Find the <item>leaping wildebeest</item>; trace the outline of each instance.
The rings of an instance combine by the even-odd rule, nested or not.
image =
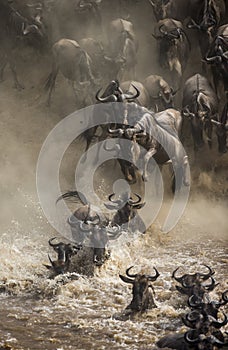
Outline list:
[[[171,18],[166,18],[161,20],[155,25],[154,36],[158,41],[159,45],[159,62],[162,68],[166,69],[170,72],[172,80],[172,84],[175,88],[180,86],[183,73],[186,67],[189,56],[190,50],[190,43],[186,33],[183,26],[181,22]]]
[[[8,62],[12,73],[15,86],[19,90],[24,88],[22,84],[19,82],[16,71],[16,66],[17,56],[16,50],[18,46],[21,41],[20,39],[24,40],[29,38],[31,43],[33,44],[37,43],[37,39],[40,43],[44,38],[44,34],[41,29],[39,25],[36,21],[29,20],[21,15],[20,13],[13,8],[9,1],[5,0],[2,0],[0,4],[0,43],[1,47],[0,60],[0,81],[4,80],[3,77],[4,70]]]
[[[54,88],[58,72],[61,71],[65,78],[69,80],[72,84],[73,90],[77,99],[78,99],[80,95],[85,95],[80,97],[82,100],[85,99],[88,94],[89,87],[94,87],[96,83],[91,69],[91,60],[89,56],[86,51],[82,49],[76,41],[68,39],[61,39],[53,45],[52,50],[52,70],[47,79],[46,83],[45,88],[48,92],[48,97],[47,104],[50,105],[52,92]],[[86,89],[86,94],[82,93],[82,88]]]
[[[154,288],[151,282],[153,282],[157,280],[157,279],[160,275],[156,268],[154,266],[155,274],[156,275],[136,274],[131,274],[130,269],[134,266],[130,266],[126,271],[126,275],[128,276],[119,275],[119,276],[123,282],[132,284],[133,287],[132,290],[133,297],[131,303],[127,306],[126,310],[129,310],[135,312],[143,312],[149,309],[157,307],[156,306],[153,296],[152,291],[155,294]]]
[[[129,106],[133,111],[132,115],[137,114],[138,120],[133,123],[133,127],[129,127],[125,128],[124,126],[109,131],[112,136],[120,137],[132,140],[132,145],[129,145],[129,157],[136,162],[143,162],[142,170],[143,169],[142,177],[145,182],[148,178],[148,164],[151,158],[153,157],[157,163],[161,165],[171,160],[177,171],[176,174],[181,182],[177,181],[179,185],[188,185],[189,181],[187,173],[187,165],[188,163],[187,156],[184,151],[178,136],[181,126],[182,119],[179,111],[172,109],[168,109],[156,114],[150,112],[146,109],[131,103]],[[120,152],[126,152],[126,149],[120,149]],[[128,115],[129,121],[131,118],[131,112]],[[136,147],[138,143],[141,147],[140,149]],[[125,163],[125,167],[129,166]]]
[[[218,106],[218,100],[216,95],[208,80],[203,76],[199,74],[196,74],[191,77],[185,82],[183,92],[182,109],[182,113],[184,117],[188,117],[190,119],[192,134],[194,145],[196,151],[204,145],[204,140],[203,133],[205,129],[209,147],[213,146],[212,145],[212,126],[213,128],[212,119],[217,120]]]

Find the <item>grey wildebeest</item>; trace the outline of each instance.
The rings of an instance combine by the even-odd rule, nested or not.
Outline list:
[[[174,106],[173,99],[176,93],[162,77],[157,75],[149,75],[144,81],[144,85],[149,95],[150,102],[148,107],[153,109],[156,112],[158,112],[168,108],[173,108]],[[143,106],[147,107],[146,105]]]
[[[134,79],[136,75],[135,70],[137,62],[137,44],[132,22],[128,21],[119,18],[111,21],[108,31],[109,49],[111,59],[115,58],[114,63],[115,61],[120,62],[122,59],[122,64],[120,68],[117,64],[117,67],[119,71],[113,72],[113,76],[117,77],[121,80]]]
[[[220,95],[220,98],[223,94],[219,91],[219,86],[221,82],[222,82],[225,93],[228,93],[228,23],[219,27],[211,43],[207,53],[204,58],[205,62],[211,65],[212,74],[213,76],[214,86],[216,93]]]
[[[204,58],[214,35],[216,30],[221,22],[225,15],[225,5],[224,0],[190,0],[191,6],[191,18],[187,25],[188,28],[192,28],[198,30],[199,47],[200,47],[202,58]]]
[[[132,96],[132,101],[133,101],[139,105],[144,107],[149,108],[150,106],[150,98],[147,89],[146,89],[144,84],[140,82],[132,80],[128,80],[130,81],[124,81],[120,83],[120,87],[125,95],[129,97],[128,99],[129,103],[131,101],[130,97]],[[135,86],[139,92],[139,96],[137,98],[133,97],[135,96]]]
[[[156,307],[153,296],[152,292],[152,290],[155,295],[155,292],[152,284],[150,283],[156,281],[157,279],[160,275],[156,268],[154,267],[155,272],[155,276],[143,274],[132,274],[129,272],[133,265],[126,270],[126,275],[128,276],[119,275],[119,276],[123,282],[132,284],[133,287],[132,290],[133,297],[131,303],[127,306],[126,310],[129,310],[133,312],[143,312],[149,309]]]
[[[158,40],[159,48],[159,63],[162,68],[166,69],[170,72],[172,80],[172,85],[176,87],[180,85],[183,73],[186,67],[189,56],[190,50],[190,43],[183,26],[181,22],[171,18],[166,18],[161,20],[155,25],[154,36]]]
[[[227,151],[227,141],[228,123],[228,102],[226,102],[222,112],[217,121],[213,119],[211,120],[214,125],[215,125],[216,129],[217,138],[218,142],[218,151],[221,153],[226,153]]]
[[[15,10],[7,0],[2,0],[0,4],[0,42],[1,46],[0,59],[0,81],[3,81],[3,76],[4,70],[8,62],[12,73],[15,86],[19,90],[24,88],[22,84],[19,82],[16,71],[17,54],[16,51],[21,41],[17,39],[23,39],[24,42],[29,39],[33,46],[38,42],[42,42],[44,35],[40,28],[39,24],[22,16],[19,12]]]
[[[129,158],[137,164],[137,162],[143,162],[142,167],[143,171],[142,176],[144,181],[146,181],[148,177],[148,166],[149,160],[153,157],[158,164],[163,164],[170,160],[177,169],[176,174],[180,180],[176,179],[179,185],[188,185],[189,181],[187,173],[187,166],[188,162],[187,157],[179,140],[178,133],[181,127],[181,122],[182,120],[180,112],[173,109],[168,109],[156,114],[150,112],[146,109],[131,103],[128,108],[132,108],[134,114],[129,109],[128,117],[130,121],[131,116],[137,113],[138,119],[133,125],[135,126],[125,128],[121,127],[110,131],[112,135],[132,140],[132,145],[128,145],[130,149],[129,154]],[[138,143],[141,147],[140,149],[136,146]]]
[[[57,75],[60,69],[65,78],[67,78],[72,84],[73,90],[77,99],[83,94],[82,89],[86,87],[86,92],[88,95],[88,90],[90,86],[95,87],[95,82],[94,77],[92,73],[91,66],[91,60],[89,56],[86,51],[82,49],[76,41],[68,39],[61,39],[53,45],[52,50],[53,59],[52,60],[52,70],[47,79],[46,83],[45,88],[48,92],[48,98],[47,102],[50,106],[52,92],[54,88]],[[85,93],[82,99],[87,98]]]
[[[213,119],[217,120],[218,106],[218,100],[216,95],[212,87],[207,79],[203,76],[199,74],[195,74],[195,75],[191,77],[185,82],[183,92],[182,109],[182,113],[184,117],[188,117],[190,119],[192,134],[194,145],[196,151],[204,145],[203,133],[205,129],[209,147],[213,146],[212,145],[212,129],[213,125],[211,120]]]

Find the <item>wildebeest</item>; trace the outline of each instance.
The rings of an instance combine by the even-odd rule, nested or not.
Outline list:
[[[195,295],[190,296],[188,300],[188,305],[193,309],[205,314],[210,315],[216,319],[217,321],[220,307],[225,306],[228,302],[228,290],[224,291],[221,296],[220,301],[209,300],[211,299],[207,296],[206,298],[202,298]]]
[[[212,145],[212,124],[211,119],[217,119],[218,107],[218,100],[216,95],[208,80],[203,76],[199,74],[195,74],[186,81],[184,85],[182,105],[182,113],[184,117],[188,117],[190,119],[192,135],[194,143],[195,150],[197,150],[204,145],[204,140],[203,133],[205,129],[209,147],[213,146]]]
[[[65,78],[67,78],[72,84],[73,90],[77,99],[83,94],[81,89],[86,88],[87,95],[90,88],[95,86],[95,80],[91,70],[91,60],[89,56],[86,51],[82,49],[76,41],[68,39],[61,39],[53,45],[52,50],[52,70],[47,79],[46,83],[45,88],[48,92],[48,98],[47,102],[50,106],[52,92],[54,88],[57,75],[60,69]],[[82,99],[86,99],[86,94],[82,95]]]
[[[0,4],[0,42],[1,46],[0,57],[0,81],[3,81],[3,76],[4,70],[8,62],[12,73],[15,86],[19,90],[24,88],[22,84],[19,82],[16,71],[16,66],[17,56],[16,49],[18,49],[19,43],[22,41],[19,39],[27,40],[29,39],[33,46],[38,42],[42,42],[44,35],[38,23],[34,21],[30,21],[26,18],[22,16],[19,12],[15,10],[7,0],[2,0]]]
[[[205,265],[208,269],[209,270],[207,274],[197,272],[193,274],[185,274],[182,276],[178,277],[177,278],[176,273],[179,268],[175,269],[172,274],[172,278],[173,278],[181,284],[181,286],[176,285],[176,289],[182,294],[184,294],[190,296],[194,295],[198,297],[203,297],[206,292],[211,291],[215,288],[218,284],[215,283],[215,281],[212,276],[213,276],[214,272],[209,266]],[[206,285],[202,283],[208,279],[211,279],[211,283]]]
[[[179,20],[181,21],[185,19],[189,14],[189,0],[184,1],[182,0],[148,0],[151,5],[153,9],[154,15],[157,21],[167,18],[174,18],[175,20]]]
[[[181,113],[173,109],[168,109],[156,114],[151,113],[146,109],[139,106],[130,104],[135,109],[136,109],[139,116],[138,121],[135,122],[133,127],[125,128],[119,128],[112,131],[112,135],[119,136],[132,140],[136,138],[132,143],[130,150],[131,159],[135,159],[136,165],[138,161],[143,161],[142,167],[143,171],[142,176],[145,182],[148,178],[148,164],[152,156],[158,164],[163,164],[170,160],[177,166],[178,170],[177,170],[180,182],[179,185],[183,183],[186,185],[188,183],[186,170],[187,164],[187,157],[184,153],[178,137],[178,133],[180,129],[182,119],[180,114]],[[143,149],[138,149],[133,145],[136,141]],[[129,120],[131,117],[131,113],[129,113]]]
[[[133,232],[138,231],[145,234],[146,229],[145,225],[143,221],[140,217],[137,212],[140,209],[146,204],[142,202],[141,196],[137,194],[133,194],[137,197],[135,201],[128,193],[124,193],[120,198],[114,199],[115,195],[114,193],[109,196],[109,201],[112,203],[105,203],[106,208],[113,210],[117,210],[113,217],[111,221],[111,226],[116,225],[123,226],[124,229]]]
[[[149,75],[144,81],[144,85],[149,95],[150,100],[149,107],[150,108],[151,108],[156,112],[158,112],[168,108],[173,108],[174,106],[173,99],[175,94],[176,94],[166,81],[160,76],[156,75]],[[146,105],[143,106],[147,107]]]
[[[220,93],[222,95],[218,90],[219,85],[222,81],[225,93],[228,93],[228,23],[219,27],[209,48],[204,58],[207,63],[211,65],[212,72],[213,76],[214,86],[216,93]]]
[[[53,240],[57,237],[55,237],[49,240],[49,244],[54,250],[58,255],[57,260],[52,260],[49,255],[48,255],[51,265],[45,265],[46,268],[53,270],[54,274],[56,275],[66,273],[69,269],[70,262],[70,258],[74,255],[78,253],[78,251],[82,248],[78,245],[73,245],[69,243],[66,243],[68,244],[62,242],[58,243],[53,243]]]
[[[128,309],[134,312],[142,312],[152,308],[156,307],[153,296],[151,290],[155,293],[154,290],[153,285],[150,283],[156,281],[157,279],[160,275],[156,268],[154,267],[155,272],[155,276],[143,274],[130,274],[130,269],[134,266],[130,266],[126,271],[126,275],[128,276],[119,275],[119,276],[125,283],[129,283],[133,285],[132,291],[133,297],[131,303],[126,307],[127,311]]]
[[[190,43],[183,26],[181,22],[171,18],[166,18],[161,20],[156,24],[153,36],[158,40],[159,46],[159,63],[163,69],[166,69],[170,72],[172,80],[172,84],[175,88],[178,87],[181,82],[182,76],[184,71],[186,67],[189,56],[190,50]]]
[[[122,65],[119,70],[118,75],[114,75],[121,80],[135,79],[136,75],[135,71],[137,62],[137,44],[132,22],[128,21],[119,18],[111,21],[108,31],[109,47],[110,56],[113,60],[114,57],[116,61],[122,60]]]
[[[221,22],[225,14],[225,5],[224,0],[190,0],[191,6],[191,18],[188,24],[187,23],[188,28],[193,28],[198,30],[198,34],[199,44],[202,56],[204,58],[207,51],[212,40],[213,35]]]

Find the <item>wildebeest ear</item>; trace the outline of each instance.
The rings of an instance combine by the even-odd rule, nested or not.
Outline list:
[[[145,203],[146,202],[138,204],[137,204],[133,206],[135,210],[136,209],[142,209],[140,208],[144,207]]]
[[[135,281],[125,276],[121,275],[118,276],[122,279],[122,281],[126,282],[124,283],[129,283],[133,284],[134,282]]]

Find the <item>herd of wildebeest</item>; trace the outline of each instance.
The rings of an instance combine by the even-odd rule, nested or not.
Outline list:
[[[102,110],[107,121],[106,125],[98,125],[85,131],[86,152],[94,139],[105,140],[105,151],[113,150],[108,144],[108,139],[117,138],[130,141],[126,147],[120,142],[113,145],[119,155],[118,161],[125,179],[131,184],[140,180],[147,181],[151,171],[150,159],[153,158],[160,165],[170,162],[176,168],[172,189],[178,191],[183,186],[189,186],[188,159],[181,142],[185,137],[183,123],[188,123],[191,130],[193,148],[195,152],[200,152],[206,141],[209,150],[212,146],[212,138],[217,139],[217,154],[227,152],[226,138],[228,129],[228,6],[225,0],[146,0],[140,2],[136,0],[44,0],[27,2],[23,0],[0,0],[0,81],[4,78],[5,66],[9,65],[17,89],[24,89],[23,83],[17,76],[17,50],[32,46],[34,55],[43,55],[51,57],[52,67],[44,85],[44,92],[47,104],[50,108],[55,96],[53,92],[59,71],[70,82],[78,106],[83,107],[94,104],[94,119]],[[83,193],[76,191],[70,191],[57,198],[56,206],[60,200],[71,198],[82,204],[68,219],[74,243],[54,242],[55,238],[49,239],[49,244],[57,254],[56,261],[49,258],[51,265],[45,265],[51,272],[50,278],[68,272],[79,271],[72,262],[75,257],[81,257],[82,264],[91,257],[92,266],[102,266],[111,253],[107,249],[109,241],[119,239],[124,226],[125,231],[145,233],[147,228],[137,212],[144,206],[141,195],[125,193],[118,196],[114,193],[109,195],[105,208],[116,211],[110,220],[103,212],[94,209]],[[227,334],[219,330],[227,324],[227,316],[218,309],[228,302],[227,290],[222,294],[220,301],[213,301],[208,294],[217,286],[213,277],[214,271],[207,265],[208,273],[186,274],[178,278],[176,269],[171,276],[181,285],[176,287],[179,292],[187,296],[190,310],[183,319],[184,325],[191,329],[184,334],[177,333],[166,336],[157,342],[159,348],[187,349],[213,349],[227,347]],[[141,49],[137,33],[137,18],[130,12],[135,7],[145,6],[150,11],[153,22],[146,35],[151,35],[151,40],[156,40],[159,66],[164,72],[165,77],[158,74],[150,74],[142,81],[137,81],[137,68]],[[126,314],[141,312],[156,306],[153,296],[154,288],[151,283],[161,276],[155,267],[155,275],[135,274],[130,273],[131,267],[126,270],[126,276],[119,275],[124,282],[132,284],[133,299],[126,309]],[[200,71],[184,80],[184,74],[190,62],[189,58],[191,53],[197,46],[200,50],[199,65]],[[137,168],[138,162],[142,162],[142,170],[139,175]],[[109,107],[100,109],[101,104]],[[191,31],[198,34],[191,37]],[[82,268],[81,272],[86,274],[86,270]]]

